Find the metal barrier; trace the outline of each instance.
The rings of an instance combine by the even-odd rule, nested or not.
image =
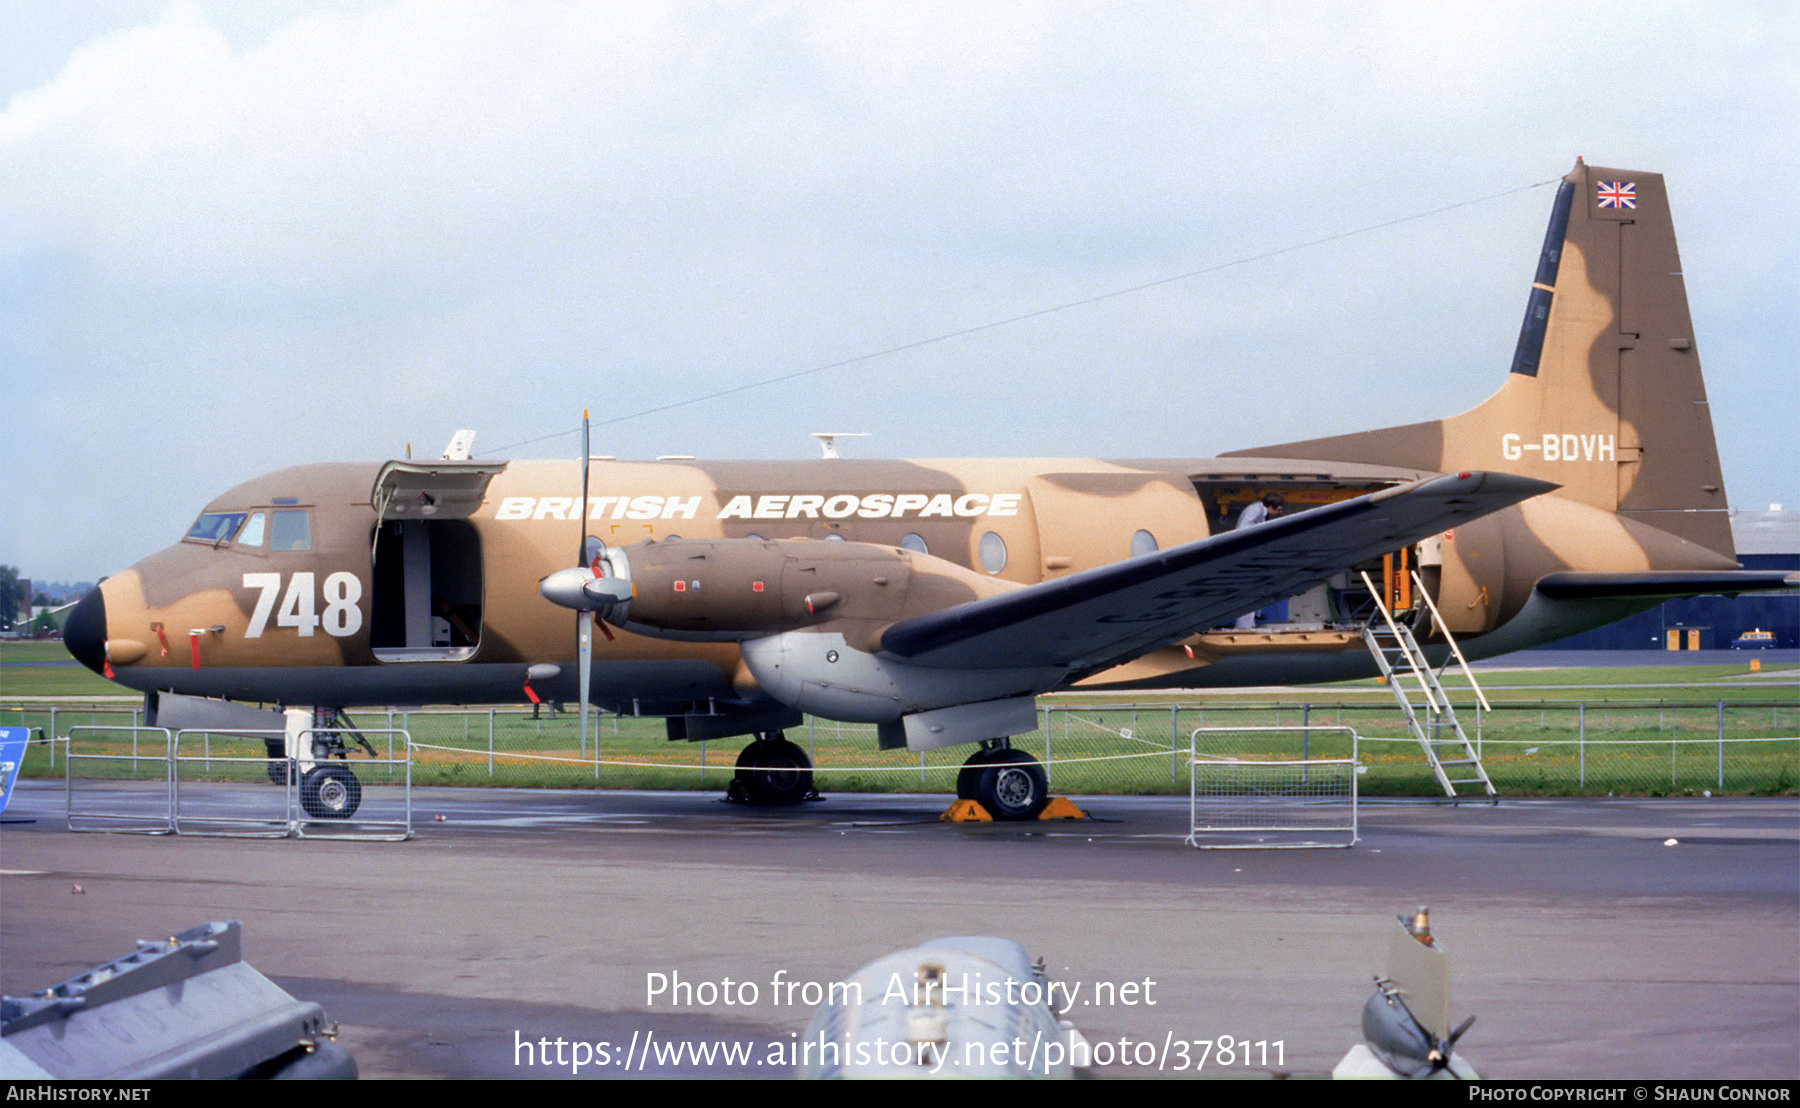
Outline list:
[[[174,827],[177,833],[233,837],[295,837],[387,841],[400,841],[412,836],[411,773],[411,743],[406,731],[397,729],[360,729],[355,733],[397,736],[401,752],[396,758],[304,759],[266,754],[269,747],[287,743],[284,730],[221,732],[195,729],[176,732],[171,791]],[[197,798],[183,789],[203,782],[217,784],[268,784],[278,786],[265,813],[227,813],[195,811]],[[373,780],[383,768],[400,797],[397,810],[375,803],[370,794],[385,787]],[[244,742],[264,747],[262,754],[217,753],[212,745],[218,739],[228,752]],[[314,736],[353,734],[346,729],[314,728],[302,733],[309,743]],[[242,806],[247,790],[234,790],[233,803]],[[194,740],[200,740],[203,750],[194,753]],[[279,811],[272,801],[279,796]]]
[[[152,834],[167,834],[175,832],[173,816],[173,735],[165,728],[137,726],[113,727],[95,725],[71,727],[65,738],[65,807],[67,826],[71,832],[106,832]],[[103,781],[150,781],[158,786],[151,794],[151,811],[85,810],[77,809],[77,780],[88,786]],[[78,753],[75,745],[78,733],[130,734],[130,752]],[[130,764],[128,775],[108,774],[77,778],[76,767],[104,764]],[[126,788],[98,790],[113,803],[145,802],[145,794]],[[159,736],[160,753],[142,753],[141,735]],[[146,762],[158,771],[151,777],[138,776]]]
[[[295,814],[292,759],[267,755],[265,740],[285,741],[284,732],[236,733],[184,730],[176,732],[171,778],[171,817],[175,833],[219,837],[284,838],[294,834]],[[233,808],[268,808],[268,814],[228,815],[184,812],[183,769],[199,768],[211,783],[243,782],[246,778],[277,787],[232,791]],[[254,742],[260,752],[254,755],[213,752],[213,739],[221,740],[229,752],[240,742]],[[194,755],[191,739],[202,739],[205,752]],[[199,784],[200,780],[190,779],[190,784]]]
[[[1186,844],[1205,849],[1351,848],[1358,840],[1359,734],[1350,727],[1312,726],[1308,727],[1197,727],[1190,733],[1190,830]],[[1200,749],[1201,734],[1232,735],[1240,756],[1213,755]],[[1348,739],[1348,757],[1310,757],[1312,743],[1341,748]],[[1282,737],[1300,735],[1301,758],[1281,757],[1295,745]],[[1344,841],[1332,841],[1318,836],[1348,836]],[[1225,841],[1202,841],[1203,836]]]
[[[304,837],[369,841],[400,841],[412,837],[411,740],[403,728],[366,731],[398,740],[399,755],[385,758],[295,758],[267,753],[270,748],[286,749],[285,731],[230,732],[94,726],[71,728],[65,758],[68,827],[72,831],[105,831],[252,838]],[[154,793],[116,788],[103,791],[120,809],[78,808],[78,781],[84,798],[99,781],[119,779],[119,773],[78,776],[78,770],[92,765],[128,763],[140,773],[147,762],[156,772]],[[78,752],[77,732],[131,733],[131,751]],[[139,732],[160,736],[160,752],[143,753]],[[306,737],[340,734],[336,729],[317,728],[304,733]],[[258,753],[244,754],[242,747],[254,743]]]

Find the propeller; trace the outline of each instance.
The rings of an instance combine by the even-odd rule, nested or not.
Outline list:
[[[580,508],[576,513],[579,533],[576,565],[547,575],[538,582],[538,593],[546,599],[577,612],[576,628],[582,748],[587,749],[593,631],[596,621],[609,642],[614,637],[600,613],[631,600],[631,584],[627,577],[606,574],[609,561],[604,543],[597,539],[591,554],[586,529],[590,462],[589,413],[583,410]]]
[[[580,749],[585,752],[588,748],[589,715],[593,629],[595,619],[593,609],[583,608],[577,614],[577,640],[579,697],[581,718]],[[576,515],[578,523],[577,565],[585,564],[587,545],[586,538],[591,462],[590,426],[588,410],[584,408],[581,445],[581,492]],[[589,568],[590,573],[598,568],[598,554]]]

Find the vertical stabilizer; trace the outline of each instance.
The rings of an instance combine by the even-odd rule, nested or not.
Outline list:
[[[1472,411],[1445,420],[1243,451],[1236,454],[1383,464],[1438,471],[1473,469],[1501,471],[1553,481],[1563,486],[1558,494],[1733,556],[1722,477],[1663,178],[1658,174],[1590,166],[1579,161],[1558,189],[1510,371],[1500,390]]]

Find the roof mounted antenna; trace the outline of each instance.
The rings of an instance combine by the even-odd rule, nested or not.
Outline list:
[[[810,436],[820,440],[821,454],[822,459],[837,459],[841,457],[835,440],[839,438],[856,437],[870,437],[870,433],[848,432],[815,432]]]
[[[459,429],[454,433],[444,451],[441,459],[456,461],[469,460],[472,456],[472,448],[476,433],[474,429]]]

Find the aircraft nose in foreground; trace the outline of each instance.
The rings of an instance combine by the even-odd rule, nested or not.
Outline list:
[[[101,589],[97,585],[81,599],[70,613],[64,627],[64,644],[76,660],[97,673],[103,672],[106,661],[107,618],[105,604]]]

